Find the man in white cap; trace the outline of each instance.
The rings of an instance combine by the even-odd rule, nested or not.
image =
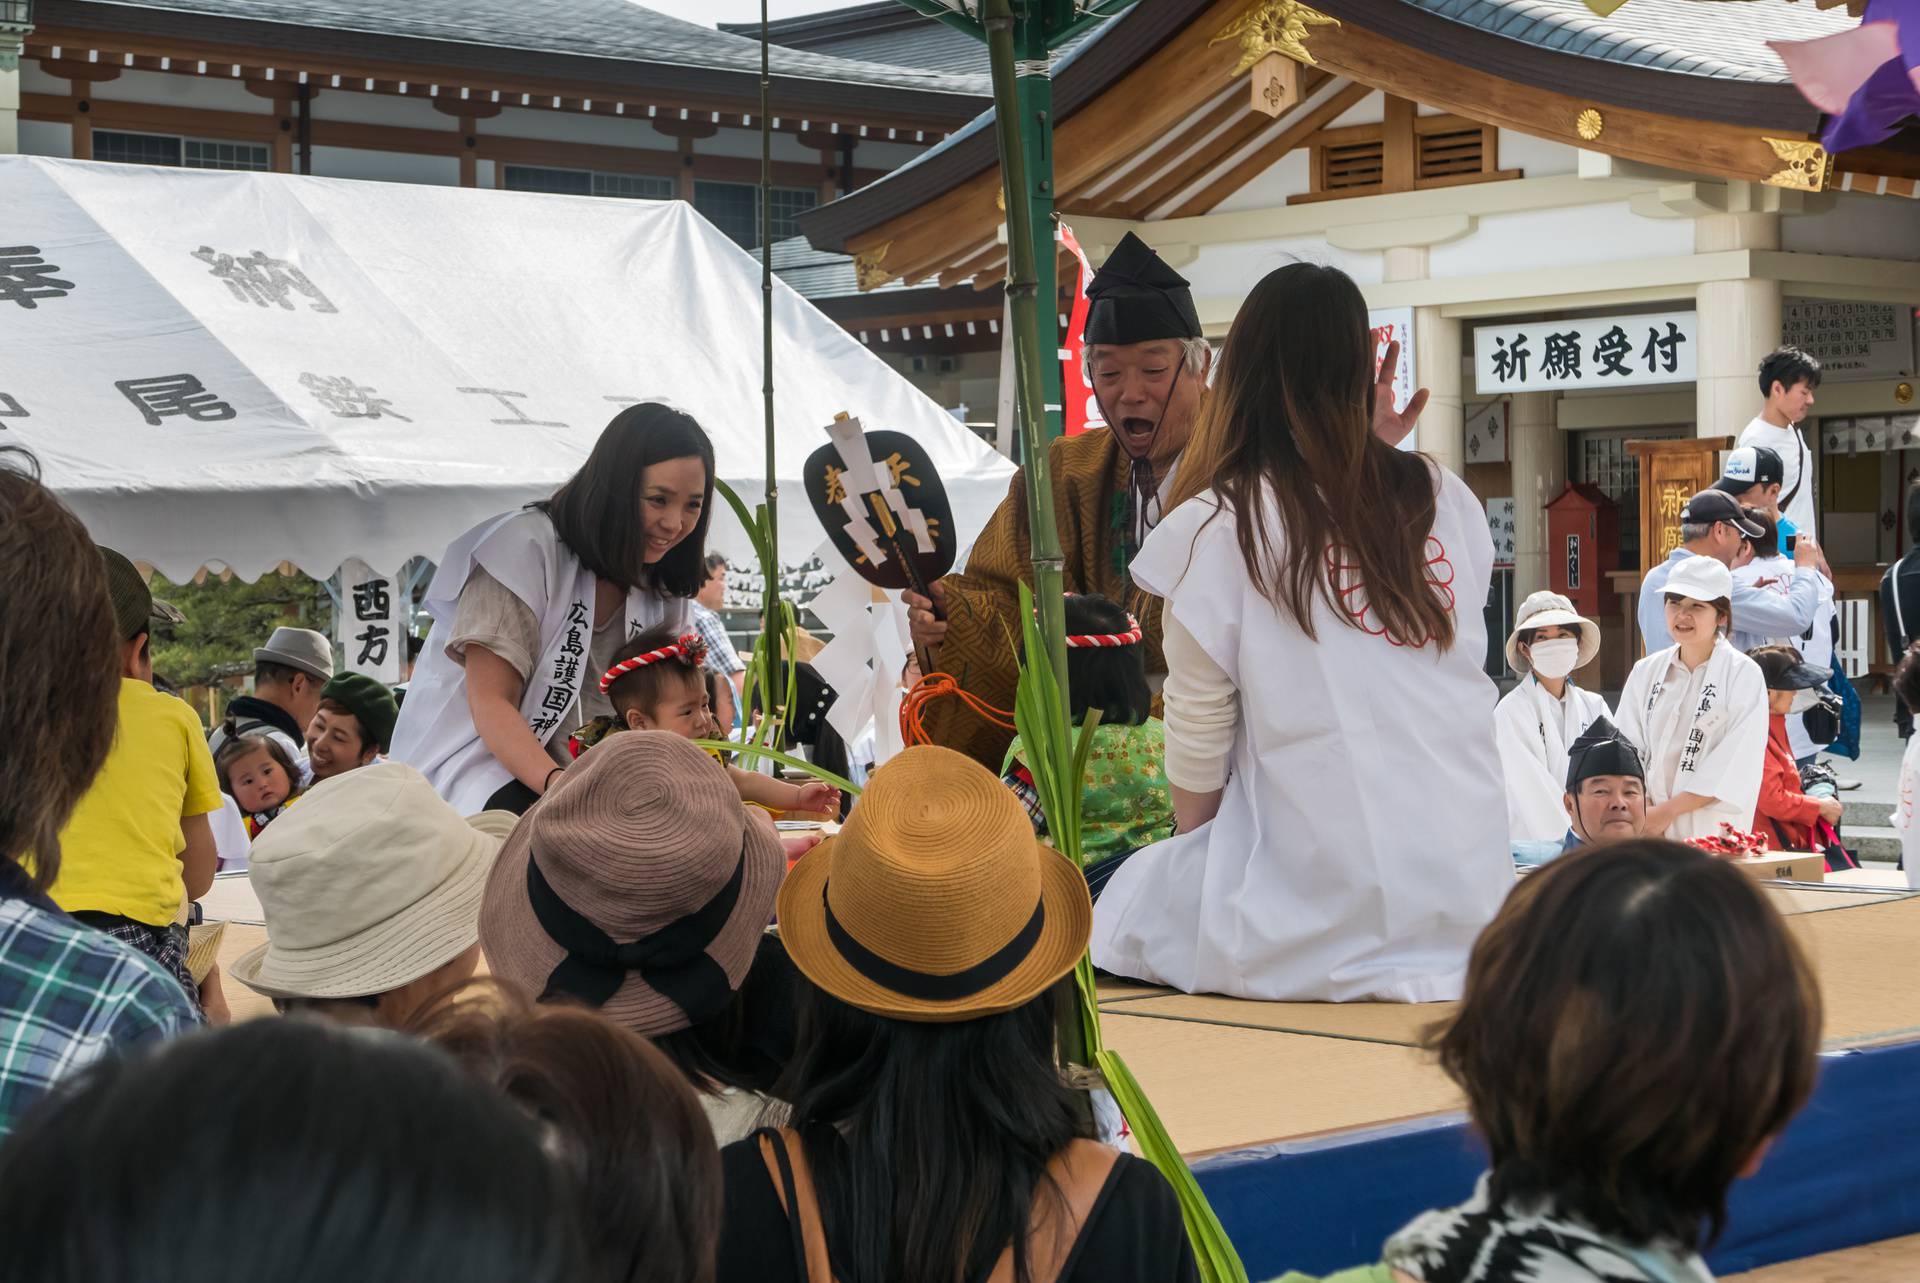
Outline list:
[[[251,880],[264,914],[269,941],[236,960],[231,975],[274,1000],[280,1009],[397,1028],[426,1001],[472,976],[479,962],[478,916],[487,875],[516,817],[506,812],[483,812],[463,821],[417,770],[400,763],[386,761],[321,782],[263,832],[251,851]]]
[[[1668,577],[1679,563],[1694,555],[1711,557],[1730,569],[1741,552],[1743,540],[1763,537],[1766,529],[1722,489],[1711,488],[1695,494],[1681,512],[1681,544],[1647,574],[1640,591],[1637,615],[1644,650],[1648,655],[1674,643],[1665,623],[1664,601]],[[1795,549],[1792,579],[1785,594],[1747,584],[1732,585],[1733,618],[1742,632],[1765,636],[1800,636],[1813,624],[1819,601],[1818,548],[1810,534],[1803,534]]]
[[[1496,741],[1505,780],[1510,839],[1515,842],[1558,841],[1567,833],[1563,802],[1570,750],[1596,719],[1605,717],[1609,711],[1604,699],[1573,684],[1569,674],[1593,661],[1602,639],[1598,625],[1580,616],[1566,597],[1547,591],[1531,594],[1517,609],[1514,629],[1506,644],[1507,663],[1523,677],[1495,708]]]
[[[234,733],[263,732],[277,737],[296,759],[304,755],[304,733],[319,708],[322,689],[334,674],[332,644],[323,634],[309,629],[285,626],[276,628],[266,645],[255,649],[254,693],[237,697],[227,706],[227,716],[235,722]],[[223,729],[216,729],[209,746],[216,753],[227,737]]]

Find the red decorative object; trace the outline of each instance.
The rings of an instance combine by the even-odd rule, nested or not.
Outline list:
[[[1432,639],[1424,637],[1412,643],[1388,636],[1385,626],[1376,623],[1371,612],[1371,605],[1358,563],[1345,560],[1348,555],[1345,549],[1336,545],[1328,547],[1325,558],[1330,580],[1341,609],[1361,631],[1373,636],[1387,637],[1388,642],[1397,647],[1411,644],[1416,649],[1422,649]],[[1426,579],[1449,613],[1456,611],[1457,599],[1452,587],[1456,572],[1439,538],[1429,535],[1426,546]]]
[[[1762,836],[1734,828],[1730,823],[1721,822],[1721,834],[1704,836],[1686,842],[1720,858],[1733,859],[1746,859],[1766,853],[1769,847]]]

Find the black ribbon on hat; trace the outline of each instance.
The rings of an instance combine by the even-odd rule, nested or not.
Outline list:
[[[1033,951],[1044,926],[1044,899],[1038,901],[1029,921],[1005,946],[975,965],[959,972],[945,975],[927,973],[900,966],[867,949],[840,924],[834,914],[823,885],[823,903],[828,937],[836,952],[863,977],[897,993],[925,1001],[958,1001],[980,992],[1006,978]]]
[[[548,936],[568,952],[549,977],[540,1001],[563,995],[576,997],[598,1009],[616,994],[630,973],[637,973],[646,984],[676,1004],[694,1025],[720,1013],[733,993],[724,969],[705,951],[731,917],[743,883],[745,850],[727,884],[701,908],[637,942],[619,943],[562,899],[541,874],[536,857],[528,856],[527,888],[535,915]]]

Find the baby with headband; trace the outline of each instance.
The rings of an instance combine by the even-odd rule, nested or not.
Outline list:
[[[614,731],[627,729],[667,731],[691,739],[717,737],[703,665],[706,646],[697,634],[675,635],[670,627],[660,627],[639,633],[619,653],[599,684],[615,710]],[[797,785],[728,765],[727,771],[742,799],[773,810],[839,814],[840,798],[838,790],[822,782]]]

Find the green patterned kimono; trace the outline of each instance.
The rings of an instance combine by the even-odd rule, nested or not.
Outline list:
[[[1164,770],[1164,722],[1155,717],[1139,725],[1101,725],[1096,727],[1082,783],[1082,852],[1086,865],[1168,838],[1175,823],[1168,782]],[[1001,771],[1003,776],[1023,763],[1021,741],[1016,734]]]

